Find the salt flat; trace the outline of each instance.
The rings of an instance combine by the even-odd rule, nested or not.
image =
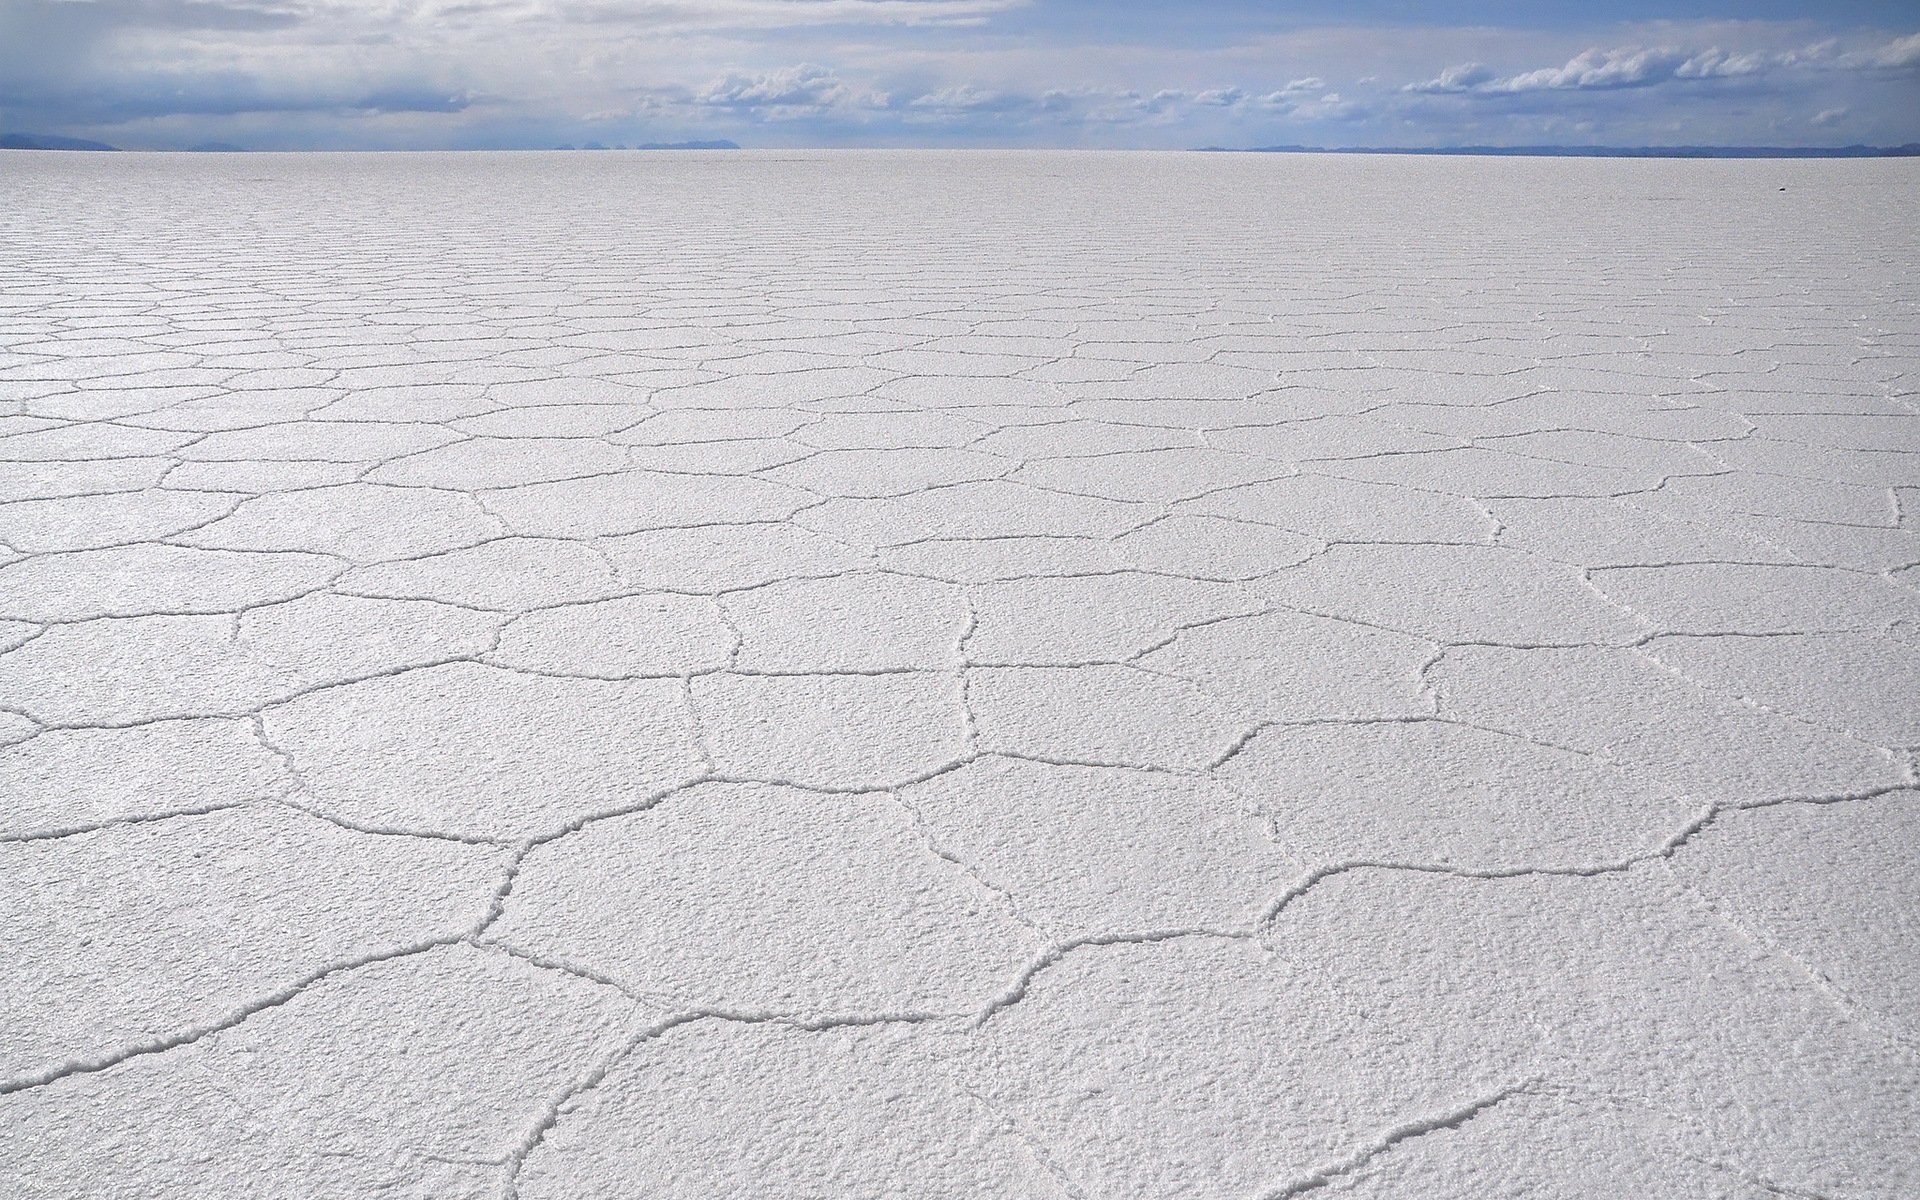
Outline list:
[[[1920,290],[1920,171],[1907,162],[1672,162],[1067,154],[158,156],[9,154],[0,159],[0,1014],[0,1193],[13,1197],[1891,1197],[1920,1193]]]

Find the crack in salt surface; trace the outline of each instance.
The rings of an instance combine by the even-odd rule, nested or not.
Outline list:
[[[1676,853],[1727,814],[1792,805],[1828,805],[1864,800],[1910,790],[1911,784],[1904,782],[1859,791],[1822,796],[1794,796],[1740,804],[1709,805],[1653,849],[1608,862],[1560,867],[1517,865],[1509,867],[1476,868],[1436,863],[1360,860],[1347,861],[1318,868],[1300,883],[1280,895],[1263,914],[1259,927],[1269,930],[1286,909],[1327,879],[1355,871],[1373,870],[1450,875],[1465,879],[1492,880],[1534,876],[1592,877],[1623,873],[1638,865],[1672,858]]]
[[[1434,1116],[1421,1118],[1396,1126],[1341,1160],[1288,1183],[1279,1185],[1260,1194],[1259,1200],[1287,1200],[1328,1187],[1361,1171],[1375,1159],[1410,1140],[1459,1129],[1479,1115],[1519,1095],[1527,1094],[1540,1086],[1542,1081],[1537,1080],[1496,1091]]]
[[[884,1025],[913,1025],[950,1020],[950,1014],[918,1013],[878,1014],[821,1018],[773,1012],[748,1012],[718,1009],[697,1009],[679,1012],[644,1028],[585,1074],[571,1083],[543,1107],[525,1136],[506,1156],[503,1195],[513,1200],[520,1196],[519,1180],[529,1160],[539,1150],[573,1105],[602,1084],[610,1073],[646,1045],[683,1026],[706,1021],[749,1025],[776,1024],[809,1033]]]
[[[317,984],[366,966],[419,954],[435,948],[461,943],[467,935],[455,933],[330,964],[221,1017],[180,1032],[144,1041],[112,1053],[73,1059],[46,1070],[0,1081],[0,1096],[45,1087],[73,1077],[106,1071],[129,1061],[185,1047],[240,1024],[254,1016],[292,1002]]]

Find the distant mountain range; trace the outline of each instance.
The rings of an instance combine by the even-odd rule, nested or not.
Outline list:
[[[1242,148],[1210,146],[1199,148],[1206,152],[1379,154],[1657,158],[1855,158],[1920,156],[1920,142],[1891,147],[1856,145],[1837,147],[1693,146],[1573,146],[1551,145],[1517,146],[1400,147],[1315,147],[1300,145],[1284,145]]]
[[[114,151],[119,148],[101,142],[50,135],[22,133],[0,133],[0,149],[51,150],[100,151]]]

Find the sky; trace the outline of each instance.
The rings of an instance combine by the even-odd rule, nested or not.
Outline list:
[[[749,147],[847,146],[1072,147],[1575,145],[1824,145],[1920,143],[1920,0],[1537,0],[1531,4],[1485,0],[806,0],[0,0],[0,130],[85,137],[133,148],[181,148],[214,141],[255,149],[532,148],[727,139]]]

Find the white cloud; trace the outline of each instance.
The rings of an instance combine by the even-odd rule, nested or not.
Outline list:
[[[1574,57],[1561,67],[1539,69],[1483,83],[1479,90],[1513,93],[1547,90],[1606,90],[1642,86],[1672,78],[1691,57],[1672,47],[1629,49],[1589,49]]]
[[[974,25],[996,14],[1025,6],[1028,0],[650,0],[641,4],[616,0],[447,0],[443,3],[415,1],[407,7],[430,12],[436,8],[491,23],[509,20],[665,30],[780,29],[819,25],[913,26]],[[348,0],[347,8],[359,2]]]
[[[804,64],[757,74],[731,74],[715,80],[695,95],[694,102],[706,106],[750,111],[776,119],[791,119],[830,112],[886,108],[891,99],[884,93],[846,83],[833,70],[813,64]]]
[[[1868,65],[1883,68],[1902,68],[1920,65],[1920,32],[1891,41],[1868,55]]]
[[[1481,63],[1465,63],[1446,68],[1431,80],[1405,85],[1401,90],[1405,92],[1432,94],[1462,93],[1491,82],[1495,79],[1495,73]]]
[[[1303,120],[1320,121],[1350,122],[1362,119],[1372,114],[1373,109],[1367,105],[1347,100],[1336,92],[1328,92],[1315,99],[1305,100],[1295,105],[1290,115]]]
[[[1920,33],[1867,50],[1838,55],[1832,38],[1794,49],[1733,51],[1714,46],[1692,50],[1676,45],[1589,47],[1560,65],[1533,69],[1502,76],[1481,63],[1466,63],[1446,68],[1432,79],[1403,85],[1402,93],[1507,95],[1559,91],[1606,91],[1650,87],[1673,81],[1734,79],[1804,68],[1851,70],[1870,69],[1896,70],[1920,64]]]
[[[1675,78],[1730,78],[1759,73],[1775,65],[1783,65],[1780,56],[1751,52],[1738,54],[1724,51],[1716,47],[1693,55],[1679,65],[1674,72]]]
[[[909,107],[918,110],[960,115],[969,114],[1000,113],[1043,107],[1049,97],[1063,96],[1063,93],[1047,93],[1046,97],[1037,99],[1017,94],[979,88],[969,84],[961,84],[921,96],[911,101]]]

